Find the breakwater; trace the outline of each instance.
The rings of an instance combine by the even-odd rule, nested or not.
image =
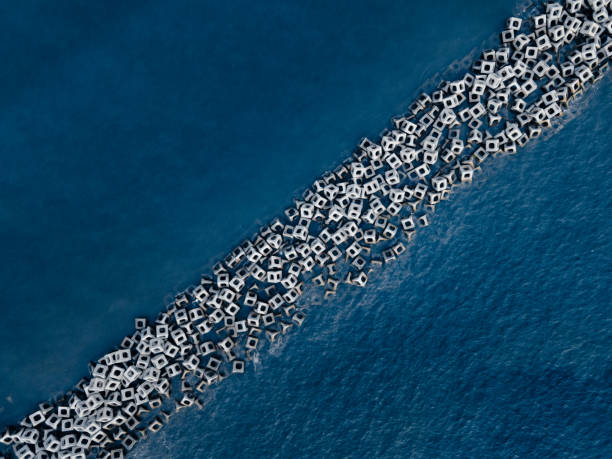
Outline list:
[[[426,150],[422,147],[413,147],[417,155],[409,167],[408,162],[395,169],[392,166],[387,165],[386,158],[392,158],[391,154],[387,155],[388,146],[380,145],[382,149],[379,158],[384,164],[377,167],[376,160],[370,156],[368,158],[356,159],[354,162],[359,162],[368,170],[359,177],[351,178],[351,176],[344,174],[340,170],[336,175],[335,182],[330,179],[330,182],[339,188],[342,186],[341,182],[346,181],[346,182],[353,182],[360,186],[359,190],[376,177],[385,176],[385,184],[394,189],[400,188],[405,193],[405,199],[401,201],[402,209],[398,215],[393,215],[385,210],[376,216],[388,217],[387,222],[399,228],[395,235],[390,238],[383,234],[388,225],[385,224],[385,227],[376,226],[376,223],[382,224],[383,221],[370,223],[367,220],[367,210],[371,208],[380,208],[375,200],[377,196],[383,205],[388,209],[392,202],[391,196],[397,196],[394,190],[392,195],[391,190],[386,194],[385,187],[366,195],[359,191],[359,198],[349,197],[351,203],[342,208],[342,203],[339,202],[342,196],[348,194],[348,192],[338,192],[332,199],[334,203],[338,202],[341,209],[348,215],[335,222],[333,220],[321,222],[321,218],[316,215],[316,209],[312,218],[307,217],[310,207],[301,204],[295,206],[300,211],[300,217],[296,217],[293,221],[283,218],[279,221],[285,226],[281,232],[278,226],[271,227],[271,232],[261,237],[267,241],[272,235],[271,233],[280,234],[287,246],[280,248],[278,251],[265,255],[261,252],[266,249],[264,244],[257,250],[262,255],[261,259],[255,262],[252,261],[244,261],[244,258],[248,258],[248,249],[242,261],[238,261],[234,267],[228,265],[232,261],[225,263],[225,271],[233,278],[235,277],[242,266],[249,266],[250,263],[255,263],[251,269],[253,274],[246,278],[246,290],[240,289],[234,290],[231,285],[229,287],[222,287],[225,283],[220,276],[223,273],[216,274],[215,277],[207,280],[212,280],[212,283],[206,283],[206,281],[203,284],[210,297],[221,294],[223,288],[229,288],[239,294],[237,299],[231,302],[239,306],[240,311],[236,313],[236,323],[246,319],[251,332],[250,335],[257,334],[256,327],[262,330],[261,339],[265,335],[265,330],[274,330],[277,328],[282,332],[280,328],[282,326],[281,319],[283,322],[291,322],[293,313],[290,311],[286,315],[284,308],[292,303],[283,304],[280,308],[275,308],[271,300],[278,293],[284,295],[290,290],[280,283],[275,283],[273,277],[266,277],[264,280],[255,278],[259,271],[256,268],[257,265],[266,271],[266,276],[275,269],[272,263],[272,253],[280,253],[284,264],[282,264],[283,278],[289,278],[289,269],[293,262],[306,260],[308,256],[311,256],[315,261],[315,264],[311,272],[307,270],[307,262],[299,265],[305,268],[298,274],[296,288],[299,287],[299,281],[313,279],[322,272],[324,273],[324,280],[326,281],[326,290],[334,292],[334,280],[354,282],[363,272],[367,275],[367,266],[360,268],[354,265],[352,272],[344,270],[343,265],[337,261],[335,267],[330,262],[324,263],[325,268],[321,267],[316,263],[316,254],[313,253],[315,240],[311,239],[309,242],[308,239],[305,241],[296,237],[292,238],[284,234],[286,226],[298,228],[299,218],[305,218],[307,224],[309,221],[308,236],[316,236],[326,244],[325,254],[330,254],[334,247],[339,247],[339,250],[348,253],[348,247],[356,240],[363,249],[358,255],[350,259],[349,265],[360,256],[366,263],[376,264],[385,260],[384,251],[393,246],[397,241],[405,244],[406,239],[411,234],[410,220],[406,221],[407,229],[402,226],[402,220],[413,217],[413,222],[418,221],[419,218],[426,215],[429,220],[432,216],[431,209],[424,206],[428,205],[435,206],[435,203],[429,203],[429,195],[426,194],[438,192],[429,186],[433,186],[433,179],[439,168],[446,166],[443,159],[438,159],[435,164],[426,163],[431,170],[430,174],[424,179],[414,180],[403,175],[402,172],[407,174],[424,163],[425,155],[427,152],[435,152],[436,149],[441,157],[446,147],[452,145],[452,140],[443,148],[444,143],[451,137],[446,135],[447,132],[450,133],[454,127],[450,125],[442,130],[444,135],[439,144],[440,147],[433,150]],[[145,327],[140,334],[133,337],[136,344],[125,347],[129,349],[135,368],[141,368],[137,359],[141,355],[141,350],[137,346],[142,342],[150,346],[149,355],[153,357],[161,353],[152,346],[151,340],[155,338],[161,339],[164,346],[170,349],[166,352],[164,347],[164,353],[170,364],[179,363],[182,369],[183,362],[189,358],[189,352],[173,357],[169,355],[172,351],[171,344],[183,349],[178,341],[181,338],[170,335],[170,337],[164,337],[162,330],[158,338],[157,325],[160,325],[154,321],[150,323],[151,330],[154,337],[149,337]],[[221,300],[222,307],[215,308],[215,302],[208,299],[200,300],[205,309],[204,311],[208,316],[199,320],[190,318],[187,322],[180,322],[180,316],[177,315],[178,310],[184,309],[188,313],[197,308],[201,309],[203,307],[194,299],[196,294],[193,291],[188,292],[188,304],[177,304],[177,310],[169,314],[170,332],[180,329],[185,331],[189,344],[195,345],[188,330],[187,323],[191,322],[194,327],[206,321],[212,322],[210,318],[216,309],[223,309],[223,314],[226,316],[231,316],[227,310],[231,304],[223,299]],[[267,325],[265,328],[262,322],[267,313],[256,311],[257,316],[253,316],[254,318],[259,316],[260,324],[259,327],[248,323],[249,313],[256,309],[257,306],[250,306],[246,304],[246,292],[252,284],[257,284],[256,287],[250,290],[256,290],[258,301],[268,303],[268,311],[279,312],[283,314],[282,318],[275,318],[277,326]],[[486,145],[482,142],[467,143],[467,135],[472,133],[464,126],[465,135],[463,139],[465,147],[442,173],[454,171],[454,182],[448,189],[460,182],[463,174],[460,179],[458,172],[462,172],[453,166],[466,166],[464,163],[469,161],[470,157],[477,149],[478,145],[486,151]],[[350,234],[351,228],[344,226],[353,220],[364,234],[363,240],[357,231],[350,239],[340,243],[322,240],[326,237],[322,231],[324,229],[316,226],[325,224],[325,227],[334,230],[334,234],[339,231],[339,228],[343,228],[339,237],[342,237],[342,234]],[[126,382],[124,386],[123,378],[118,378],[116,374],[113,375],[110,373],[113,368],[129,368],[130,362],[113,362],[107,364],[110,367],[102,378],[110,383],[113,379],[120,379],[122,391],[124,388],[139,387],[150,378],[155,381],[155,375],[147,375],[146,380],[143,376],[132,383]],[[423,117],[435,107],[440,107],[440,112],[443,110],[439,102],[425,102],[423,110],[417,111],[416,116],[408,120],[418,126],[421,124],[426,127],[428,120]],[[74,429],[65,431],[58,429],[53,430],[51,427],[45,427],[50,424],[44,423],[34,427],[44,435],[45,429],[52,430],[57,433],[52,434],[59,438],[73,433],[80,438],[83,433],[83,426],[78,423]],[[110,407],[115,417],[130,402],[123,401],[119,404],[107,397],[107,392],[110,394],[112,386],[105,387],[105,391],[101,392],[104,402],[103,402],[104,407]],[[485,121],[486,124],[475,129],[486,137],[485,128],[493,138],[501,132],[502,125],[488,127],[488,114],[479,117],[471,117]],[[236,325],[234,329],[237,334],[236,344],[232,348],[236,354],[244,350],[243,346],[246,346],[246,334],[250,332],[240,332],[239,325]],[[303,256],[298,253],[297,257],[290,259],[287,257],[292,256],[289,247],[294,246],[295,248],[307,242],[311,249],[310,255]],[[116,433],[118,437],[121,437],[121,428],[117,428],[115,432],[112,431],[121,425],[119,417],[114,421],[114,424],[102,420],[102,417],[97,418],[103,427],[107,425],[112,428],[104,429],[113,435]],[[77,399],[85,400],[97,392],[94,392],[94,389],[87,381],[88,386],[75,391]],[[216,354],[224,360],[222,367],[227,369],[217,371],[219,378],[228,373],[228,368],[234,363],[225,363],[226,351],[217,348],[214,354]],[[351,216],[349,218],[348,213],[348,208],[352,203],[362,204],[362,212],[355,218]],[[198,344],[201,352],[202,342],[213,341],[214,343],[219,343],[221,339],[217,340],[217,334],[201,334],[201,341]],[[394,170],[398,172],[401,182],[395,185],[388,183],[394,179],[391,174],[388,182],[385,173]],[[525,127],[521,126],[518,128],[528,134],[529,127],[536,129],[546,123],[529,123]],[[491,85],[486,87],[486,91],[481,99],[483,105],[488,109],[485,103],[491,99],[490,92]],[[91,411],[81,411],[88,420],[97,415],[98,407]],[[328,218],[331,215],[331,207],[323,205],[322,209],[314,206]],[[146,421],[148,414],[143,410],[133,418],[142,420],[142,426]],[[134,403],[140,408],[150,408],[148,401],[141,404],[142,398],[139,396]],[[134,434],[139,435],[139,426],[136,426],[135,429],[127,428],[126,437]],[[165,378],[168,378],[167,367],[162,367],[162,375],[156,381],[156,384]],[[474,105],[464,104],[463,106],[451,107],[451,110],[458,114],[462,110],[462,107],[473,107]],[[410,140],[406,132],[408,140],[404,144],[401,144],[392,153],[401,158],[401,145],[406,145]],[[207,360],[210,359],[212,354],[209,354],[201,359],[200,367],[205,368],[207,365]],[[197,387],[194,390],[184,392],[191,395],[193,399],[196,399],[199,392]],[[418,187],[419,183],[428,187],[424,198],[420,198],[422,187]],[[225,316],[222,321],[216,324],[217,330],[227,326]],[[511,79],[504,83],[504,87],[496,87],[495,92],[501,92],[507,85],[511,85]],[[415,135],[417,136],[417,144],[426,138],[415,130]],[[356,165],[353,167],[352,164],[347,165],[352,175],[353,168],[355,169],[355,176],[359,169]],[[275,284],[276,293],[271,290],[266,292],[264,288]],[[516,76],[514,78],[522,85],[528,81]],[[375,175],[372,177],[367,177],[366,174],[369,174],[369,168],[371,165]],[[506,151],[506,142],[500,141],[502,153]],[[536,58],[539,61],[546,56],[546,50]],[[315,187],[312,193],[325,195],[325,191],[318,191]],[[72,409],[70,417],[77,418],[76,409]],[[374,233],[368,233],[368,239],[365,240],[365,234],[368,230],[374,229]],[[153,395],[146,395],[152,401],[151,404],[155,403],[155,397]],[[464,94],[469,97],[472,87],[469,87]],[[372,236],[376,237],[376,244],[371,244],[367,241],[372,241]],[[266,242],[274,252],[273,241]],[[513,112],[508,115],[511,120],[516,120]],[[53,412],[45,412],[44,417],[49,418]],[[187,381],[197,370],[195,370],[186,376]],[[474,170],[479,166],[485,167],[474,161]],[[508,143],[508,154],[511,152],[512,143]],[[223,340],[228,329],[221,331]],[[435,126],[431,126],[427,134],[434,131]],[[522,98],[531,105],[532,102],[529,98]],[[372,252],[368,255],[364,249],[370,248]],[[556,102],[561,109],[563,108],[563,102]],[[546,83],[538,78],[533,78],[539,83]],[[413,154],[414,152],[404,151],[404,155]],[[489,152],[489,156],[494,156],[497,152]],[[574,80],[571,78],[565,78],[568,83]],[[314,205],[314,197],[308,201]],[[358,150],[357,155],[361,155],[363,150]],[[500,63],[498,70],[501,71],[503,67]],[[484,165],[491,159],[485,158]],[[469,181],[469,176],[466,175],[464,180]],[[471,166],[463,169],[468,172]],[[502,102],[502,114],[505,107]],[[44,442],[42,436],[38,442]],[[185,399],[185,403],[189,402],[189,398]],[[443,189],[440,193],[442,194],[447,188]],[[175,391],[174,394],[178,394],[182,392]],[[475,71],[471,73],[476,74],[480,71]],[[410,188],[407,190],[403,187],[408,186]],[[388,227],[391,232],[394,228]],[[417,208],[413,210],[412,204]],[[412,192],[412,196],[406,197]],[[372,155],[376,154],[373,150]],[[332,272],[334,270],[338,271],[335,273]],[[513,61],[510,61],[514,67]],[[501,95],[495,97],[504,97]],[[445,93],[450,94],[447,90]],[[34,449],[33,443],[31,448]],[[146,351],[142,351],[146,355]],[[554,63],[549,61],[549,64]],[[373,183],[372,186],[377,186]],[[343,254],[342,259],[345,259]],[[167,400],[165,397],[162,400]],[[116,441],[111,437],[111,440]],[[549,52],[554,55],[552,51]],[[518,143],[514,142],[516,146]],[[433,94],[430,95],[433,98]],[[330,184],[324,181],[328,185]],[[260,346],[261,342],[257,346]],[[182,395],[179,398],[182,399]]]

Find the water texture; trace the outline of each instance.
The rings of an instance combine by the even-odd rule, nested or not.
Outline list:
[[[436,7],[392,4],[271,5],[264,9],[247,4],[224,5],[151,3],[126,6],[76,4],[44,12],[38,4],[4,7],[2,54],[10,64],[3,74],[3,171],[0,176],[3,318],[0,328],[0,419],[3,425],[20,418],[53,393],[64,392],[87,371],[84,363],[103,354],[133,328],[133,316],[159,312],[164,295],[179,289],[286,204],[288,197],[346,154],[360,135],[370,135],[414,96],[422,82],[487,40],[512,12],[514,4],[438,3]],[[310,314],[306,327],[261,360],[256,371],[222,385],[206,410],[182,412],[160,433],[137,447],[134,457],[364,456],[604,456],[610,452],[610,252],[610,165],[609,152],[610,76],[606,77],[575,119],[549,140],[530,145],[516,157],[502,160],[437,211],[434,225],[422,232],[399,264],[375,275],[367,290],[348,289]]]

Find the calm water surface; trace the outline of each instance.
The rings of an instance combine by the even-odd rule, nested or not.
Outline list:
[[[66,391],[87,372],[87,362],[101,356],[133,329],[133,317],[158,313],[167,295],[193,282],[221,256],[275,215],[307,184],[347,155],[362,135],[376,136],[392,115],[402,112],[424,83],[472,51],[489,45],[517,5],[509,1],[447,1],[435,2],[208,2],[19,2],[0,5],[1,107],[0,229],[2,317],[0,331],[0,426],[16,422],[49,396]],[[366,290],[344,288],[336,299],[313,307],[304,328],[263,353],[254,370],[215,389],[205,411],[182,410],[163,431],[139,445],[132,455],[137,458],[254,457],[603,457],[612,455],[611,273],[612,269],[610,121],[612,117],[612,81],[608,75],[560,132],[488,167],[473,184],[439,207],[432,226],[421,232],[401,261],[374,274]]]

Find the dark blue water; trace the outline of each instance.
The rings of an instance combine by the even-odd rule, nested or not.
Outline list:
[[[448,1],[427,4],[392,2],[264,2],[64,2],[59,5],[23,2],[0,5],[1,104],[0,233],[0,293],[3,300],[0,340],[0,426],[17,421],[50,396],[67,390],[87,372],[87,362],[101,356],[133,329],[133,316],[154,314],[164,306],[164,297],[189,284],[237,243],[283,209],[304,186],[346,156],[362,135],[375,136],[393,114],[402,112],[422,84],[495,36],[516,6],[513,2]],[[558,133],[488,167],[476,182],[439,207],[433,225],[420,233],[406,256],[373,276],[366,290],[344,289],[338,298],[313,308],[303,329],[263,354],[255,369],[218,387],[204,411],[181,411],[163,431],[139,445],[133,457],[440,457],[595,457],[612,455],[612,347],[610,287],[612,282],[612,163],[609,138],[612,115],[612,82],[609,75],[579,106],[579,114]]]

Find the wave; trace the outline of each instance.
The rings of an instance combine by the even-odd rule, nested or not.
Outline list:
[[[610,22],[600,9],[570,0],[565,5],[522,2],[507,22],[499,47],[470,53],[424,83],[423,92],[376,140],[363,139],[350,157],[315,181],[284,213],[234,249],[213,267],[213,273],[174,297],[156,319],[135,318],[136,330],[118,346],[90,366],[90,374],[67,393],[43,404],[17,426],[9,426],[0,437],[17,457],[33,457],[41,451],[55,457],[68,453],[75,457],[121,457],[143,438],[160,430],[174,411],[193,406],[203,407],[215,395],[211,388],[233,374],[243,374],[250,363],[258,372],[259,354],[265,341],[272,343],[267,352],[280,353],[287,342],[282,337],[306,322],[308,307],[336,294],[341,283],[365,288],[371,271],[404,255],[417,230],[430,225],[437,207],[459,188],[466,185],[496,157],[512,155],[529,143],[557,132],[572,118],[578,116],[585,105],[574,102],[586,89],[604,76],[612,51]],[[493,36],[482,47],[492,46]]]

